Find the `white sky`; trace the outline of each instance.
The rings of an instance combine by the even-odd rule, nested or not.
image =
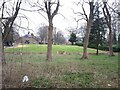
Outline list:
[[[68,34],[67,30],[65,30],[69,27],[73,27],[73,28],[77,27],[77,23],[75,21],[73,17],[75,17],[75,13],[74,15],[72,9],[76,10],[77,11],[82,12],[82,10],[80,6],[79,7],[74,4],[74,2],[81,1],[83,0],[60,0],[60,5],[58,13],[61,13],[59,14],[58,14],[54,17],[53,22],[54,27],[56,27],[63,32],[66,37]],[[29,28],[32,29],[34,34],[38,33],[37,32],[38,27],[42,26],[41,25],[41,23],[46,23],[44,24],[48,25],[48,21],[41,15],[36,12],[31,12],[20,10],[19,15],[19,16],[24,15],[28,18],[29,22]],[[23,27],[27,27],[28,25],[28,23],[26,19],[22,19],[21,26]],[[25,3],[22,3],[21,6],[21,8],[29,9],[30,11],[31,7]],[[89,8],[88,4],[85,4],[84,6],[87,14],[88,12],[89,14]],[[28,31],[24,31],[24,32],[21,30],[20,29],[20,34],[23,35],[28,33]],[[82,20],[79,23],[79,27],[82,26],[82,22],[84,25],[85,21]],[[43,13],[42,14],[47,18],[47,14]],[[16,19],[17,22],[21,22],[20,21],[19,17],[18,19]],[[32,1],[37,1],[35,0],[27,0],[31,2]],[[114,2],[115,0],[110,0],[108,1],[112,1]],[[44,0],[38,0],[40,2]],[[26,0],[22,0],[24,1]],[[120,0],[117,0],[118,1]],[[63,15],[60,15],[61,14]]]
[[[64,36],[66,33],[66,35],[68,34],[67,30],[65,30],[66,28],[71,27],[76,27],[77,25],[77,24],[74,19],[74,17],[73,19],[74,15],[72,9],[72,8],[74,9],[78,9],[72,6],[74,6],[74,5],[73,3],[77,0],[60,0],[60,4],[61,6],[59,8],[58,14],[54,17],[53,22],[54,27],[56,27],[64,33]],[[24,13],[27,17],[29,20],[29,28],[34,30],[34,34],[35,33],[37,32],[37,28],[42,24],[40,23],[44,23],[48,25],[48,21],[41,15],[36,12],[20,11],[20,13]],[[22,21],[22,25],[23,27],[27,27],[28,25],[27,21],[24,19],[24,21]],[[43,13],[41,13],[45,16],[47,16],[47,14]],[[26,6],[22,5],[22,7],[26,8]],[[26,34],[29,32],[27,31],[24,33]],[[21,35],[23,35],[22,31],[21,33],[20,31]]]

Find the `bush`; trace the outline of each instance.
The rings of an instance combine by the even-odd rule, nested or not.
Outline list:
[[[117,45],[113,45],[113,51],[116,52],[120,52],[120,47]]]
[[[99,50],[109,51],[107,50],[109,50],[108,46],[99,46]]]
[[[74,44],[78,46],[83,46],[83,43],[77,42]]]
[[[109,51],[109,47],[104,45],[103,46],[99,46],[98,50],[99,49],[100,50]],[[119,45],[113,45],[113,51],[116,52],[120,52],[120,47],[117,46]],[[97,49],[96,45],[94,44],[89,44],[88,47],[89,48]],[[78,46],[83,46],[83,43],[76,42],[78,43],[74,44]]]
[[[98,49],[101,50],[108,51],[110,49],[106,46],[99,46]],[[97,46],[94,44],[89,44],[88,47],[90,48],[97,49]]]
[[[109,47],[107,46],[99,46],[99,50],[109,51]],[[117,46],[113,46],[113,52],[120,52],[120,48],[116,45]],[[94,49],[96,49],[95,47]],[[90,46],[90,48],[91,48],[91,47]]]
[[[91,48],[97,49],[96,45],[94,44],[89,44],[88,47]]]

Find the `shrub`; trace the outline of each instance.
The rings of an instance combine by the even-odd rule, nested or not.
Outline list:
[[[117,45],[113,45],[113,51],[116,52],[120,52],[120,47]]]
[[[97,49],[96,45],[94,44],[89,44],[88,47],[91,48]]]
[[[107,50],[109,50],[108,46],[99,46],[99,50],[109,51]]]
[[[78,46],[83,46],[83,43],[77,42],[74,44]]]
[[[98,49],[100,50],[109,51],[109,47],[105,45],[101,45],[103,46],[99,46]],[[116,52],[120,52],[120,47],[117,45],[113,45],[113,51]],[[94,44],[89,44],[88,47],[89,48],[97,49],[96,45]],[[83,43],[76,42],[78,43],[74,44],[78,46],[83,46]]]

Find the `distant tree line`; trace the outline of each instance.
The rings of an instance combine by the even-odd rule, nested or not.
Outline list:
[[[43,25],[39,27],[38,30],[37,34],[41,41],[40,44],[47,44],[48,42],[47,43],[48,39],[48,26],[44,25]],[[55,27],[53,27],[53,34],[52,39],[53,37],[52,42],[54,44],[65,44],[66,40],[64,37],[63,33],[61,31],[57,31]]]

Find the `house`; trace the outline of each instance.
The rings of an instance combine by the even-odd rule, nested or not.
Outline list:
[[[27,34],[21,37],[14,42],[17,44],[39,44],[40,40],[41,39],[37,37],[32,35]]]

